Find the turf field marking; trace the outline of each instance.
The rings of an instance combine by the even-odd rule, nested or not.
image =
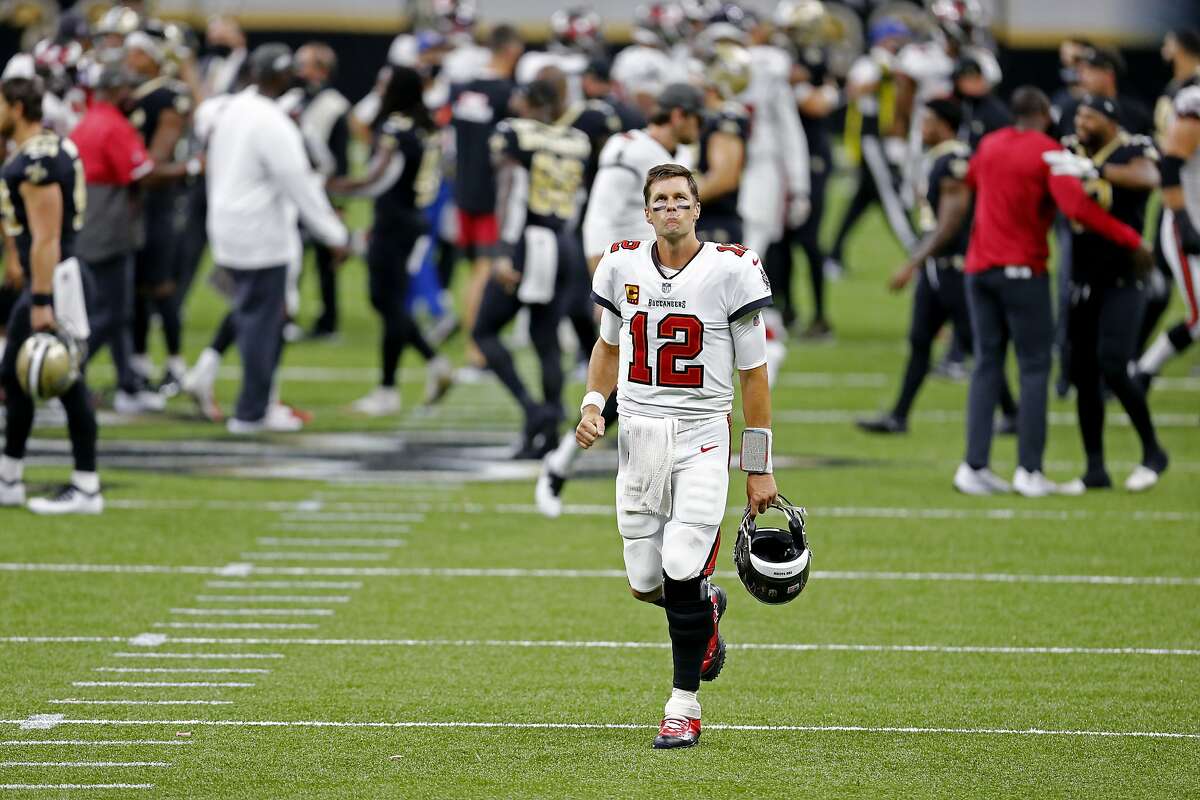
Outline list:
[[[1200,649],[1130,647],[1002,646],[895,644],[790,643],[728,643],[727,648],[741,650],[811,652],[811,651],[1031,655],[1134,655],[1199,657]],[[172,643],[201,644],[258,644],[348,647],[358,646],[391,647],[459,647],[579,649],[668,649],[672,646],[667,642],[560,640],[344,639],[288,638],[232,638],[172,637]]]
[[[312,552],[297,551],[271,551],[267,552],[242,552],[239,557],[244,560],[253,562],[258,561],[385,561],[391,559],[391,554],[387,553]]]
[[[292,532],[315,533],[313,532],[328,533],[345,532],[390,534],[411,532],[411,526],[405,525],[365,524],[346,523],[338,524],[318,522],[311,523],[301,522],[288,522],[269,525],[270,529]]]
[[[140,720],[70,719],[63,722],[68,725],[91,725],[247,727],[424,729],[529,729],[552,730],[648,730],[658,726],[638,723],[570,723],[548,722],[460,721],[288,721],[248,720]],[[739,732],[774,732],[920,734],[1045,736],[1200,740],[1200,732],[1094,730],[1029,728],[987,728],[834,725],[820,726],[798,725],[753,725],[706,723],[705,730],[725,730]],[[12,720],[0,720],[0,724],[11,724]]]
[[[90,767],[94,768],[141,767],[172,767],[172,762],[154,761],[141,761],[123,762],[101,761],[54,762],[38,761],[6,761],[0,763],[0,767]]]
[[[110,783],[108,784],[0,784],[0,789],[9,790],[82,790],[126,789],[139,789],[144,790],[153,789],[155,785],[151,783],[136,784],[128,783]]]
[[[304,630],[318,629],[318,625],[314,623],[218,623],[198,622],[194,623],[188,622],[157,622],[152,624],[152,627],[174,629],[251,629],[274,630]]]
[[[196,595],[196,601],[201,602],[226,603],[230,602],[249,603],[267,602],[298,603],[348,603],[351,597],[334,595],[316,596],[288,595]]]
[[[116,658],[159,659],[204,660],[253,660],[284,659],[286,655],[279,653],[195,653],[173,652],[116,652],[111,655]]]
[[[60,705],[232,705],[234,701],[220,700],[143,700],[127,699],[95,700],[70,698],[54,699],[47,701],[51,704]]]
[[[297,609],[283,608],[239,608],[235,609],[221,608],[171,608],[168,612],[175,615],[190,616],[318,616],[325,617],[334,615],[334,611],[330,609],[317,609],[301,608]]]
[[[71,685],[75,687],[126,687],[143,688],[158,687],[181,688],[246,688],[253,687],[257,684],[250,682],[220,682],[198,681],[175,682],[153,681],[74,681]]]
[[[371,538],[335,538],[329,539],[311,538],[275,537],[259,537],[256,543],[260,546],[296,546],[319,547],[374,547],[393,548],[403,546],[407,543],[403,539]]]
[[[828,409],[781,410],[773,415],[773,419],[780,422],[794,424],[851,424],[861,417],[876,413],[872,410]],[[962,423],[965,419],[965,412],[958,410],[927,410],[913,412],[909,418],[918,422],[941,423]],[[1155,412],[1153,419],[1157,427],[1195,427],[1196,418],[1194,413],[1173,413]],[[1077,416],[1072,412],[1051,412],[1047,416],[1048,425],[1077,427]],[[1111,424],[1130,428],[1131,423],[1126,415],[1112,415]]]
[[[337,582],[333,581],[252,581],[233,581],[209,580],[205,585],[209,588],[244,589],[290,589],[294,588],[315,589],[332,589],[337,590],[360,589],[364,584],[360,581]]]
[[[911,572],[855,570],[839,571],[817,570],[812,573],[815,579],[855,581],[976,582],[1002,583],[1175,586],[1200,586],[1200,577],[1184,576],[1045,575],[1029,574],[950,572]],[[523,578],[534,577],[576,579],[591,578],[624,578],[624,570],[608,569],[445,568],[421,567],[295,567],[254,567],[254,573],[265,575],[385,577],[472,577]],[[220,571],[221,567],[177,567],[162,565],[124,565],[22,564],[23,571],[82,573],[166,573],[207,571],[211,574]],[[0,638],[0,643],[59,643],[68,641],[91,642],[119,642],[144,643],[122,637],[34,637],[10,636]],[[733,573],[720,570],[719,577],[730,577]],[[148,647],[162,642],[146,641]]]
[[[131,674],[271,674],[271,669],[253,668],[169,668],[159,667],[155,668],[119,667],[95,667],[93,671],[106,673]]]
[[[22,730],[50,730],[60,724],[65,715],[62,714],[32,714],[26,720],[22,721],[20,726]]]
[[[8,740],[0,741],[0,746],[22,747],[27,746],[96,746],[100,747],[149,746],[184,746],[193,744],[193,740],[185,739],[161,740],[75,740],[53,739],[51,740]]]
[[[128,637],[110,636],[70,636],[50,637],[28,636],[7,636],[0,638],[0,643],[101,643],[114,642],[123,643],[128,641]]]

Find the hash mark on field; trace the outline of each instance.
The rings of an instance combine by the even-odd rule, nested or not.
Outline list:
[[[183,629],[261,629],[284,630],[309,630],[318,628],[318,624],[312,623],[212,623],[156,622],[151,626],[158,628]]]
[[[387,553],[357,553],[289,551],[285,552],[245,552],[240,554],[240,558],[250,561],[272,561],[276,560],[289,561],[387,561],[392,555]]]
[[[257,544],[261,546],[297,546],[320,547],[377,547],[392,548],[404,546],[406,540],[393,538],[306,538],[284,537],[258,537]]]
[[[101,767],[105,768],[120,767],[168,767],[172,766],[171,762],[153,761],[118,762],[90,761],[66,762],[18,761],[0,762],[0,767]]]
[[[112,654],[115,658],[127,658],[207,660],[211,659],[220,660],[248,660],[271,659],[284,659],[286,655],[279,653],[214,653],[148,652],[141,653],[133,652],[117,652]]]
[[[220,700],[141,700],[127,699],[105,700],[95,700],[71,698],[49,700],[49,704],[64,705],[232,705],[234,701]]]
[[[80,687],[119,687],[142,688],[160,687],[173,688],[246,688],[256,686],[251,682],[217,682],[199,681],[177,682],[147,681],[74,681],[71,686]]]
[[[282,608],[241,608],[237,609],[219,608],[170,608],[169,613],[177,615],[190,616],[319,616],[324,617],[335,615],[332,609],[316,609],[302,608],[296,609]]]
[[[411,533],[411,527],[407,525],[357,524],[335,524],[320,522],[305,523],[301,522],[291,522],[287,523],[276,523],[269,526],[273,530],[302,533],[334,533],[338,532],[384,534]]]
[[[241,589],[289,589],[293,588],[316,589],[348,590],[359,589],[364,585],[361,581],[340,582],[336,581],[255,581],[251,580],[243,581],[233,581],[211,580],[204,584],[210,588]]]
[[[404,512],[376,513],[359,513],[351,511],[343,512],[312,512],[294,511],[283,513],[283,520],[294,522],[300,521],[323,522],[419,522],[424,520],[426,515],[422,513]]]
[[[549,722],[459,721],[312,721],[218,720],[139,720],[73,719],[63,723],[73,725],[152,725],[175,726],[320,728],[443,729],[455,730],[488,729],[594,730],[648,730],[657,726],[640,723],[571,723]],[[706,730],[724,730],[738,732],[772,732],[922,734],[997,735],[1175,739],[1200,740],[1200,733],[1188,732],[1086,730],[1031,728],[983,728],[839,725],[816,726],[808,725],[748,725],[715,723],[705,725]],[[0,720],[0,724],[11,724],[13,720]]]
[[[316,596],[290,595],[196,595],[196,601],[201,602],[226,603],[231,602],[247,603],[270,602],[315,603],[327,602],[332,603],[348,603],[351,597],[334,595]]]
[[[164,668],[110,667],[97,667],[92,671],[108,673],[139,674],[269,674],[272,670],[257,668]]]
[[[191,745],[194,741],[187,739],[159,740],[72,740],[56,739],[54,740],[10,740],[0,741],[0,746],[99,746],[103,747],[112,746],[156,746],[161,745],[168,746]]]

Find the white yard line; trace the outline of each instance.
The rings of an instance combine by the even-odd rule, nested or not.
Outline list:
[[[249,580],[243,581],[211,580],[204,584],[209,588],[236,589],[315,589],[348,590],[360,589],[364,584],[360,581],[347,581],[343,582],[333,581],[273,581],[269,580],[259,581]]]
[[[85,784],[15,784],[0,784],[0,790],[51,790],[55,791],[76,790],[90,791],[95,790],[128,790],[133,789],[146,790],[153,789],[155,785],[151,783],[143,783],[139,784],[127,783]]]
[[[0,741],[0,746],[22,747],[27,746],[95,746],[99,747],[152,746],[184,746],[193,744],[193,740],[187,739],[155,740],[75,740],[53,739],[51,740],[8,740]]]
[[[381,522],[385,523],[406,521],[411,522],[419,522],[424,521],[426,514],[408,511],[404,512],[382,513],[368,513],[349,511],[313,511],[297,510],[285,512],[283,516],[284,521],[331,522]]]
[[[232,705],[234,701],[218,700],[150,700],[120,699],[108,700],[97,700],[70,698],[54,699],[47,701],[51,704],[60,705]]]
[[[279,630],[305,630],[317,629],[320,625],[313,623],[213,623],[199,622],[195,623],[179,622],[156,622],[151,625],[155,628],[180,629],[246,629]]]
[[[1024,655],[1101,655],[1200,656],[1200,649],[1134,647],[1008,646],[901,644],[790,643],[728,643],[727,648],[741,650],[810,652],[814,651]],[[243,638],[172,637],[171,642],[191,644],[290,645],[340,647],[438,647],[471,648],[480,647],[526,649],[670,649],[670,642],[558,640],[404,639]]]
[[[315,547],[375,547],[392,548],[404,546],[406,542],[402,539],[388,538],[307,538],[285,537],[258,537],[257,544],[261,546],[273,547],[282,546]]]
[[[95,761],[56,762],[40,761],[8,761],[0,763],[0,767],[77,767],[100,768],[135,767],[171,767],[173,762],[153,761],[133,761],[127,762]]]
[[[349,596],[328,595],[320,596],[290,595],[196,595],[197,602],[225,603],[256,603],[261,602],[298,603],[346,603],[350,600]]]
[[[331,524],[333,523],[317,522],[299,522],[277,523],[270,525],[271,529],[284,531],[304,533],[331,533],[344,532],[390,534],[411,532],[411,526],[405,525],[359,524],[352,523],[346,524]]]
[[[858,419],[877,413],[874,409],[806,409],[778,411],[772,414],[772,420],[782,423],[818,425],[839,424],[852,424]],[[925,410],[912,413],[910,419],[919,423],[961,424],[965,419],[965,412],[960,410]],[[1196,414],[1190,413],[1156,412],[1153,417],[1155,425],[1159,427],[1196,427]],[[1051,412],[1046,417],[1051,426],[1077,426],[1077,418],[1073,412]],[[1130,427],[1129,418],[1123,414],[1114,414],[1109,417],[1110,423],[1119,426]]]
[[[251,562],[260,561],[385,561],[391,559],[391,554],[387,553],[314,552],[296,551],[270,551],[266,552],[243,552],[239,556],[242,560]]]
[[[179,688],[248,688],[257,685],[252,682],[220,682],[198,681],[175,682],[157,681],[74,681],[71,685],[75,687],[121,687],[144,688],[156,687]]]
[[[636,723],[573,723],[551,722],[461,721],[320,721],[308,720],[286,721],[248,720],[142,720],[64,719],[63,725],[196,726],[225,727],[432,729],[459,729],[466,731],[481,729],[592,730],[647,730],[656,726]],[[773,732],[919,734],[1046,736],[1121,738],[1144,738],[1200,740],[1199,732],[1093,730],[1075,729],[1015,728],[982,728],[907,726],[809,725],[753,725],[706,723],[705,730],[725,730],[739,732]],[[0,720],[0,724],[13,724],[14,720]]]
[[[106,673],[129,674],[271,674],[271,669],[249,668],[178,668],[148,667],[144,668],[132,667],[95,667],[93,671]]]
[[[330,609],[288,608],[237,608],[233,609],[225,608],[170,608],[169,613],[182,616],[277,616],[287,617],[292,616],[314,616],[325,617],[334,615],[334,611]]]
[[[116,652],[111,655],[116,658],[154,659],[205,660],[255,660],[284,659],[286,655],[279,653],[201,653],[179,652]]]

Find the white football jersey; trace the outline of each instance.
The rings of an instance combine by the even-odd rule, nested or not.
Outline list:
[[[661,270],[654,241],[624,241],[613,243],[602,258],[593,279],[593,300],[622,319],[619,337],[618,402],[621,412],[643,416],[699,419],[729,414],[732,408],[737,361],[731,324],[771,304],[770,285],[758,254],[739,245],[704,242],[690,263],[670,277]]]
[[[613,241],[642,240],[654,237],[654,230],[645,219],[643,189],[647,173],[653,166],[676,162],[676,156],[667,150],[644,130],[639,129],[611,136],[600,151],[597,174],[589,194],[589,202],[582,228],[585,252],[588,257],[603,254]]]

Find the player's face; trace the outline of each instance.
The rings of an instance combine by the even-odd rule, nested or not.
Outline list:
[[[662,237],[670,241],[676,241],[694,233],[695,225],[700,213],[700,204],[692,194],[687,179],[683,177],[672,177],[655,182],[651,188],[650,199],[645,211],[647,220],[655,230],[657,236]]]
[[[922,142],[924,147],[931,148],[943,141],[944,137],[943,133],[944,123],[932,112],[926,111],[922,118],[921,128]]]
[[[1102,146],[1111,138],[1111,124],[1107,117],[1091,108],[1081,106],[1077,111],[1075,117],[1075,125],[1076,133],[1081,143],[1091,151]]]
[[[700,127],[701,121],[699,115],[688,113],[678,110],[675,114],[674,134],[679,144],[688,145],[694,144],[700,138]]]
[[[15,124],[15,120],[12,106],[10,106],[2,94],[0,94],[0,137],[7,139],[13,135]]]

